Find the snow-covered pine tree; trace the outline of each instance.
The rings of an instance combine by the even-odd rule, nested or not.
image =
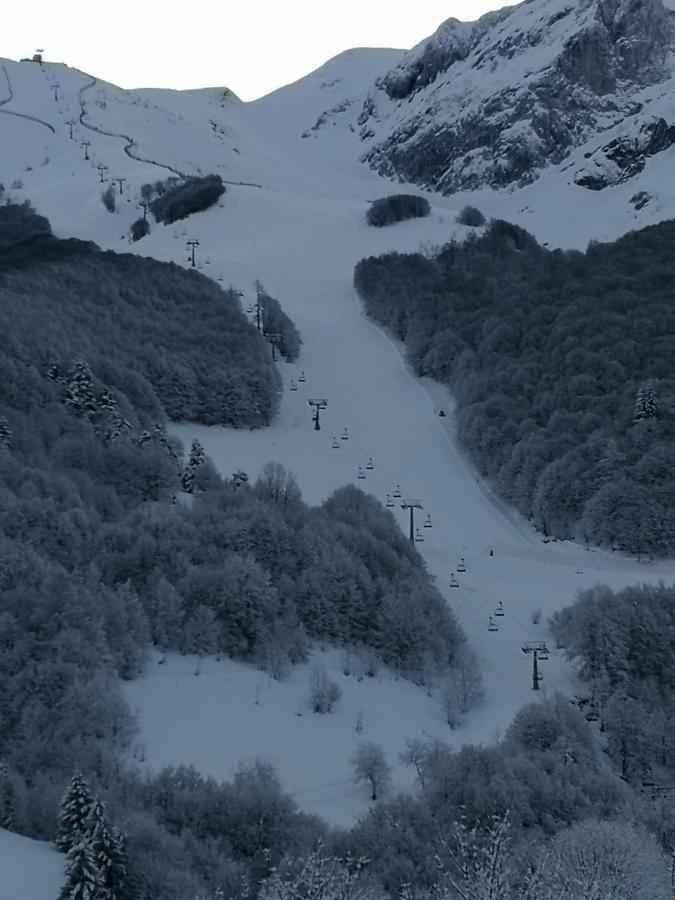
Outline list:
[[[47,376],[52,380],[60,383],[64,381],[64,376],[62,371],[57,364],[52,364],[47,371]]]
[[[645,381],[640,386],[637,392],[633,418],[635,422],[656,418],[660,404],[655,392],[653,382],[649,381]]]
[[[85,835],[81,833],[75,835],[73,842],[67,854],[66,875],[66,881],[59,895],[59,900],[97,900],[99,885],[98,872],[92,849]]]
[[[96,895],[97,900],[124,900],[128,895],[126,849],[125,840],[122,834],[107,823],[103,815],[97,821],[91,839],[91,845],[98,874],[98,891]]]
[[[55,842],[57,849],[67,853],[79,838],[88,833],[89,825],[89,818],[94,802],[90,789],[82,773],[75,773],[62,799]]]
[[[198,440],[194,439],[192,443],[189,458],[182,477],[182,482],[183,490],[188,493],[193,493],[194,487],[195,476],[197,469],[205,462],[205,452]]]
[[[108,412],[116,412],[118,409],[118,402],[108,389],[104,389],[98,397],[97,402],[98,407],[101,411]]]
[[[4,416],[0,416],[0,449],[9,449],[11,446],[13,434],[8,421]]]
[[[98,409],[93,387],[93,377],[86,363],[78,360],[69,374],[65,402],[78,416],[90,417],[95,414]]]
[[[14,787],[7,762],[3,760],[0,763],[0,827],[9,830],[13,830],[14,826],[15,804],[15,798]]]

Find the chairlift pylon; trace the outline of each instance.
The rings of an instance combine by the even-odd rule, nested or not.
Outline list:
[[[395,499],[400,499],[402,496],[401,490],[399,484],[397,484],[395,489],[392,495]]]
[[[457,566],[457,572],[461,573],[465,573],[466,569],[465,562],[463,557],[461,557]]]
[[[388,508],[392,508],[396,505],[392,499],[390,494],[386,494],[386,501],[385,506]]]
[[[369,457],[368,463],[365,465],[365,469],[368,470],[372,470],[374,469],[374,465],[373,458]]]
[[[432,525],[431,518],[430,514],[427,514],[426,518],[423,524],[423,527],[428,528],[432,528]]]
[[[419,528],[416,528],[415,535],[415,542],[423,542],[424,538]]]
[[[501,617],[505,615],[502,600],[498,600],[498,605],[494,612],[494,616]]]
[[[459,588],[459,583],[455,576],[455,572],[451,572],[450,574],[450,578],[449,585],[451,588]]]
[[[498,631],[498,627],[496,623],[494,621],[492,616],[490,616],[489,619],[488,629],[486,629],[490,632],[496,632]]]

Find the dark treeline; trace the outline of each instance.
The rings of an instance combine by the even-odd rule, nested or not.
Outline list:
[[[0,826],[45,839],[54,839],[60,799],[73,773],[82,771],[108,812],[68,849],[68,883],[92,877],[91,856],[107,834],[124,851],[132,885],[120,900],[169,900],[239,894],[242,876],[252,889],[283,854],[306,852],[325,831],[315,819],[299,814],[267,765],[252,764],[224,786],[181,770],[143,779],[121,766],[136,728],[118,684],[141,673],[149,646],[198,653],[218,651],[252,662],[281,678],[288,664],[304,658],[311,636],[360,647],[417,680],[451,663],[463,637],[418,556],[385,509],[353,487],[341,488],[317,510],[306,507],[289,472],[271,463],[254,485],[242,477],[223,483],[195,442],[188,463],[162,427],[168,410],[188,384],[203,393],[203,415],[218,417],[219,396],[202,384],[217,343],[210,332],[217,328],[225,354],[234,338],[249,344],[257,366],[268,366],[265,344],[220,291],[210,294],[206,283],[173,267],[131,257],[122,263],[82,242],[59,242],[28,208],[0,209],[0,312],[3,337],[0,352]],[[232,352],[228,372],[242,386],[252,377],[250,359]],[[182,303],[202,322],[201,340]]]
[[[569,656],[579,664],[581,674],[589,686],[588,708],[599,717],[606,736],[606,751],[623,778],[635,786],[672,784],[675,780],[675,587],[643,585],[626,588],[616,593],[604,585],[582,592],[576,603],[554,616],[551,625],[554,636]]]
[[[613,243],[590,245],[586,252],[547,250],[521,228],[495,220],[481,237],[447,245],[431,258],[418,254],[392,254],[359,262],[354,282],[369,314],[405,342],[408,358],[417,373],[449,383],[457,400],[457,430],[482,473],[544,533],[560,538],[579,538],[626,551],[665,555],[675,551],[675,418],[673,408],[675,382],[670,361],[675,353],[675,306],[673,302],[675,222],[667,222],[627,235]]]
[[[294,362],[298,358],[302,344],[302,340],[299,332],[295,325],[282,308],[278,300],[268,295],[259,283],[257,283],[257,302],[260,306],[261,321],[263,336],[278,335],[275,339],[280,353],[289,362]]]
[[[204,211],[216,203],[219,198],[226,190],[220,175],[213,174],[200,177],[191,177],[179,183],[172,182],[165,184],[158,182],[156,186],[160,188],[160,192],[149,204],[150,209],[158,222],[169,224],[185,218],[194,213]]]
[[[426,199],[417,195],[407,194],[396,194],[372,201],[366,213],[366,220],[369,225],[381,227],[412,218],[427,217],[430,212],[430,204]]]
[[[111,390],[126,394],[136,408],[156,417],[160,403],[170,418],[215,424],[258,427],[269,424],[277,410],[282,386],[266,345],[241,311],[234,291],[224,292],[210,280],[191,270],[131,255],[100,251],[93,243],[52,238],[45,220],[22,206],[0,206],[0,232],[11,227],[12,245],[0,246],[0,325],[4,339],[15,347],[15,355],[27,357],[43,372],[53,365],[66,368],[76,359],[83,359]]]

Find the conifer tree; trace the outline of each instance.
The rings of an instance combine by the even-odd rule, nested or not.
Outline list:
[[[14,788],[7,763],[4,760],[0,762],[0,827],[9,830],[13,830],[14,826],[15,804],[15,797]]]
[[[93,831],[91,839],[91,846],[98,875],[99,888],[96,896],[97,900],[123,900],[128,896],[127,885],[127,872],[125,840],[121,833],[109,825],[105,818],[102,804],[99,804],[101,811]]]
[[[633,418],[635,422],[654,418],[657,416],[659,405],[652,382],[646,381],[641,384],[637,392]]]
[[[87,834],[89,829],[89,818],[94,802],[89,786],[81,773],[76,773],[71,780],[62,800],[55,843],[58,850],[67,853],[76,841],[80,840],[81,836]]]
[[[96,413],[98,409],[93,387],[93,377],[86,363],[78,360],[69,376],[65,402],[78,416],[90,417]]]
[[[92,849],[85,835],[81,833],[75,836],[72,844],[67,854],[66,881],[59,895],[59,900],[97,900],[99,884],[98,872]]]
[[[193,493],[194,487],[195,476],[197,469],[205,462],[205,452],[201,444],[195,438],[192,442],[189,458],[182,477],[183,490],[188,493]]]
[[[0,449],[10,449],[13,435],[8,420],[4,417],[0,415]]]

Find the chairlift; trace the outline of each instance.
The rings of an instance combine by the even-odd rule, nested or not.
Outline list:
[[[359,466],[358,469],[358,476],[357,474],[358,479],[363,480],[366,478],[365,472],[361,466]]]
[[[588,722],[594,722],[599,720],[599,715],[596,709],[592,709],[587,712],[585,717]]]
[[[392,499],[390,494],[386,494],[386,501],[385,506],[388,508],[392,508],[396,505]]]
[[[544,644],[543,648],[538,651],[538,659],[541,661],[545,661],[549,659],[549,651]]]
[[[341,436],[341,441],[345,441],[349,439],[349,436],[347,427],[345,427]]]
[[[459,583],[455,576],[455,572],[451,572],[450,574],[450,578],[449,585],[451,588],[459,588]]]
[[[297,392],[298,388],[297,385],[294,380],[291,380],[290,385],[290,390],[296,392]]]
[[[457,566],[457,572],[461,573],[465,573],[466,569],[465,562],[463,557],[461,557],[459,562]]]
[[[336,437],[334,435],[333,437],[332,444],[332,448],[335,449],[339,449],[340,445]]]
[[[424,540],[419,528],[416,528],[415,537],[415,542],[423,542]]]
[[[365,469],[368,470],[372,470],[374,469],[374,465],[373,458],[369,457],[368,463],[366,464]]]
[[[298,379],[299,383],[303,383],[307,380],[306,379],[304,371],[301,371],[300,375]]]
[[[426,518],[423,524],[423,527],[428,528],[432,528],[432,525],[431,518],[430,514],[427,514]]]
[[[220,282],[224,281],[224,276],[221,274],[220,273],[217,277],[217,280]]]
[[[499,600],[498,605],[494,612],[494,615],[498,617],[502,617],[505,615],[502,602],[503,601]]]
[[[204,262],[205,264],[209,265],[211,264],[211,260],[209,256],[205,257]]]
[[[402,496],[401,490],[399,484],[397,484],[395,489],[392,495],[395,499],[400,499]]]
[[[494,621],[492,616],[489,617],[489,622],[487,630],[490,632],[496,632],[498,631],[498,627],[496,623]]]

